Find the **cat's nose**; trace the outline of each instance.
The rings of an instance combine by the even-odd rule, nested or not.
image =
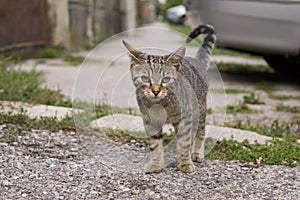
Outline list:
[[[158,95],[160,91],[152,91],[152,92],[156,97]]]

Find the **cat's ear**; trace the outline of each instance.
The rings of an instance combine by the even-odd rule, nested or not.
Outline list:
[[[182,46],[183,47],[178,48],[176,51],[169,54],[165,56],[165,59],[168,64],[175,67],[177,71],[178,70],[179,70],[182,64],[183,59],[185,55],[186,48]]]
[[[145,61],[147,57],[147,55],[145,53],[135,49],[128,43],[126,41],[122,40],[124,46],[125,46],[129,53],[130,59],[131,57],[131,62],[136,64],[140,64],[145,63]]]

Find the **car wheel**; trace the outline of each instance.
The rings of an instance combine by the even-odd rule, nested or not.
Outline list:
[[[270,66],[277,71],[283,73],[287,74],[300,73],[300,57],[287,56],[275,55],[267,55],[269,56],[264,56],[265,59]]]
[[[185,25],[186,20],[186,16],[185,15],[181,17],[179,21],[180,26],[181,25]]]

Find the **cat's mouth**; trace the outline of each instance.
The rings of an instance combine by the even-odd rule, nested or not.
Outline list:
[[[165,92],[153,92],[145,91],[145,93],[144,93],[147,98],[152,100],[154,101],[158,101],[164,98],[165,98],[166,94]]]
[[[167,91],[166,88],[162,87],[163,86],[156,84],[154,84],[149,87],[145,89],[144,93],[146,97],[154,101],[157,101],[162,99],[167,95]]]

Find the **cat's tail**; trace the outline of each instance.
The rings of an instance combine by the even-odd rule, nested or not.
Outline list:
[[[216,42],[216,33],[213,26],[207,24],[205,25],[201,25],[196,28],[191,32],[186,40],[186,43],[188,43],[190,42],[199,35],[202,34],[206,34],[206,35],[203,42],[202,46],[207,52],[207,53],[211,54]]]

